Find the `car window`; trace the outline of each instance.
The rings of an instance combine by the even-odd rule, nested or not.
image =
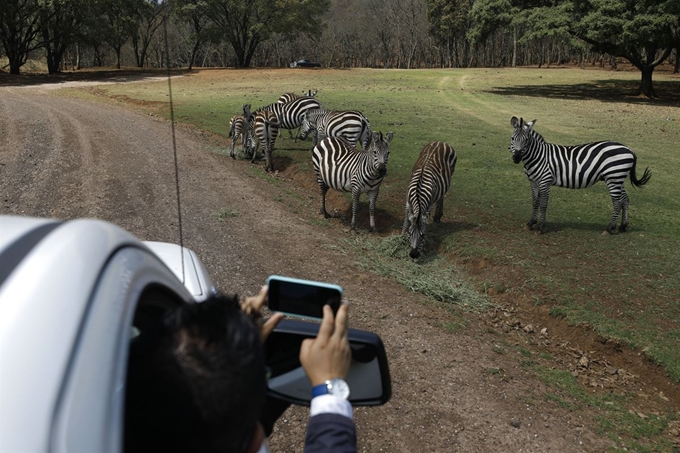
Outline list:
[[[192,300],[188,292],[167,267],[153,254],[141,247],[126,247],[117,251],[106,264],[96,285],[73,352],[73,358],[65,375],[62,394],[58,403],[53,426],[52,451],[59,452],[88,451],[103,453],[119,453],[122,448],[122,426],[128,351],[133,328],[143,331],[168,308],[177,304]]]

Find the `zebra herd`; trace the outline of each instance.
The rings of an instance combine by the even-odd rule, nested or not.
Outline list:
[[[274,171],[272,154],[279,129],[288,129],[292,138],[292,130],[299,128],[300,138],[313,137],[312,160],[321,197],[320,213],[328,217],[324,199],[329,188],[352,193],[352,210],[351,229],[355,229],[359,198],[362,193],[368,193],[370,224],[370,231],[376,231],[374,211],[381,183],[386,174],[392,133],[373,132],[367,118],[358,110],[336,111],[324,109],[315,97],[316,92],[308,91],[302,96],[286,92],[274,103],[250,112],[251,105],[243,105],[243,114],[232,117],[229,135],[232,139],[230,157],[235,158],[234,144],[240,139],[243,150],[254,161],[261,143],[265,158],[265,171]],[[536,120],[529,122],[514,117],[510,120],[514,130],[511,140],[510,149],[514,163],[523,162],[532,193],[533,212],[526,228],[531,229],[538,223],[539,232],[544,232],[549,190],[552,185],[569,188],[585,188],[603,180],[607,185],[615,210],[604,233],[610,233],[616,228],[617,220],[621,214],[620,232],[624,232],[628,225],[628,210],[629,200],[623,185],[628,173],[634,186],[641,187],[649,181],[651,174],[647,167],[639,180],[636,174],[637,157],[630,149],[619,143],[608,141],[596,142],[575,146],[550,145],[533,128]],[[410,240],[410,258],[417,259],[422,251],[426,229],[432,207],[436,205],[433,222],[440,222],[443,215],[443,200],[450,187],[457,160],[456,151],[446,142],[432,142],[423,147],[413,167],[406,197],[405,214],[402,231]],[[538,222],[539,208],[541,217]]]

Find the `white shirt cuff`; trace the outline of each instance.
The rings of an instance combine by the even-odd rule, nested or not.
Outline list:
[[[329,394],[326,394],[315,397],[311,400],[310,416],[313,416],[324,413],[332,413],[342,415],[350,419],[354,418],[353,417],[352,407],[348,400],[341,398],[341,397]]]

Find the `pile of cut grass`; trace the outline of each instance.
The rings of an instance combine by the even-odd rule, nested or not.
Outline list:
[[[408,239],[403,235],[399,234],[380,238],[375,238],[367,236],[360,236],[350,242],[353,247],[360,250],[362,258],[359,265],[364,268],[372,270],[380,275],[393,278],[399,283],[412,291],[421,293],[437,301],[453,304],[465,311],[478,312],[485,311],[493,305],[485,295],[479,293],[460,271],[444,259],[439,257],[429,259],[425,256],[421,263],[416,262],[408,257],[409,247]]]

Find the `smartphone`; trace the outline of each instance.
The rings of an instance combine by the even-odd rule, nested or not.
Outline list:
[[[306,319],[323,319],[323,305],[330,305],[335,316],[341,304],[343,292],[340,286],[326,283],[273,275],[267,279],[268,291],[267,305],[271,311],[280,312],[290,316]]]

